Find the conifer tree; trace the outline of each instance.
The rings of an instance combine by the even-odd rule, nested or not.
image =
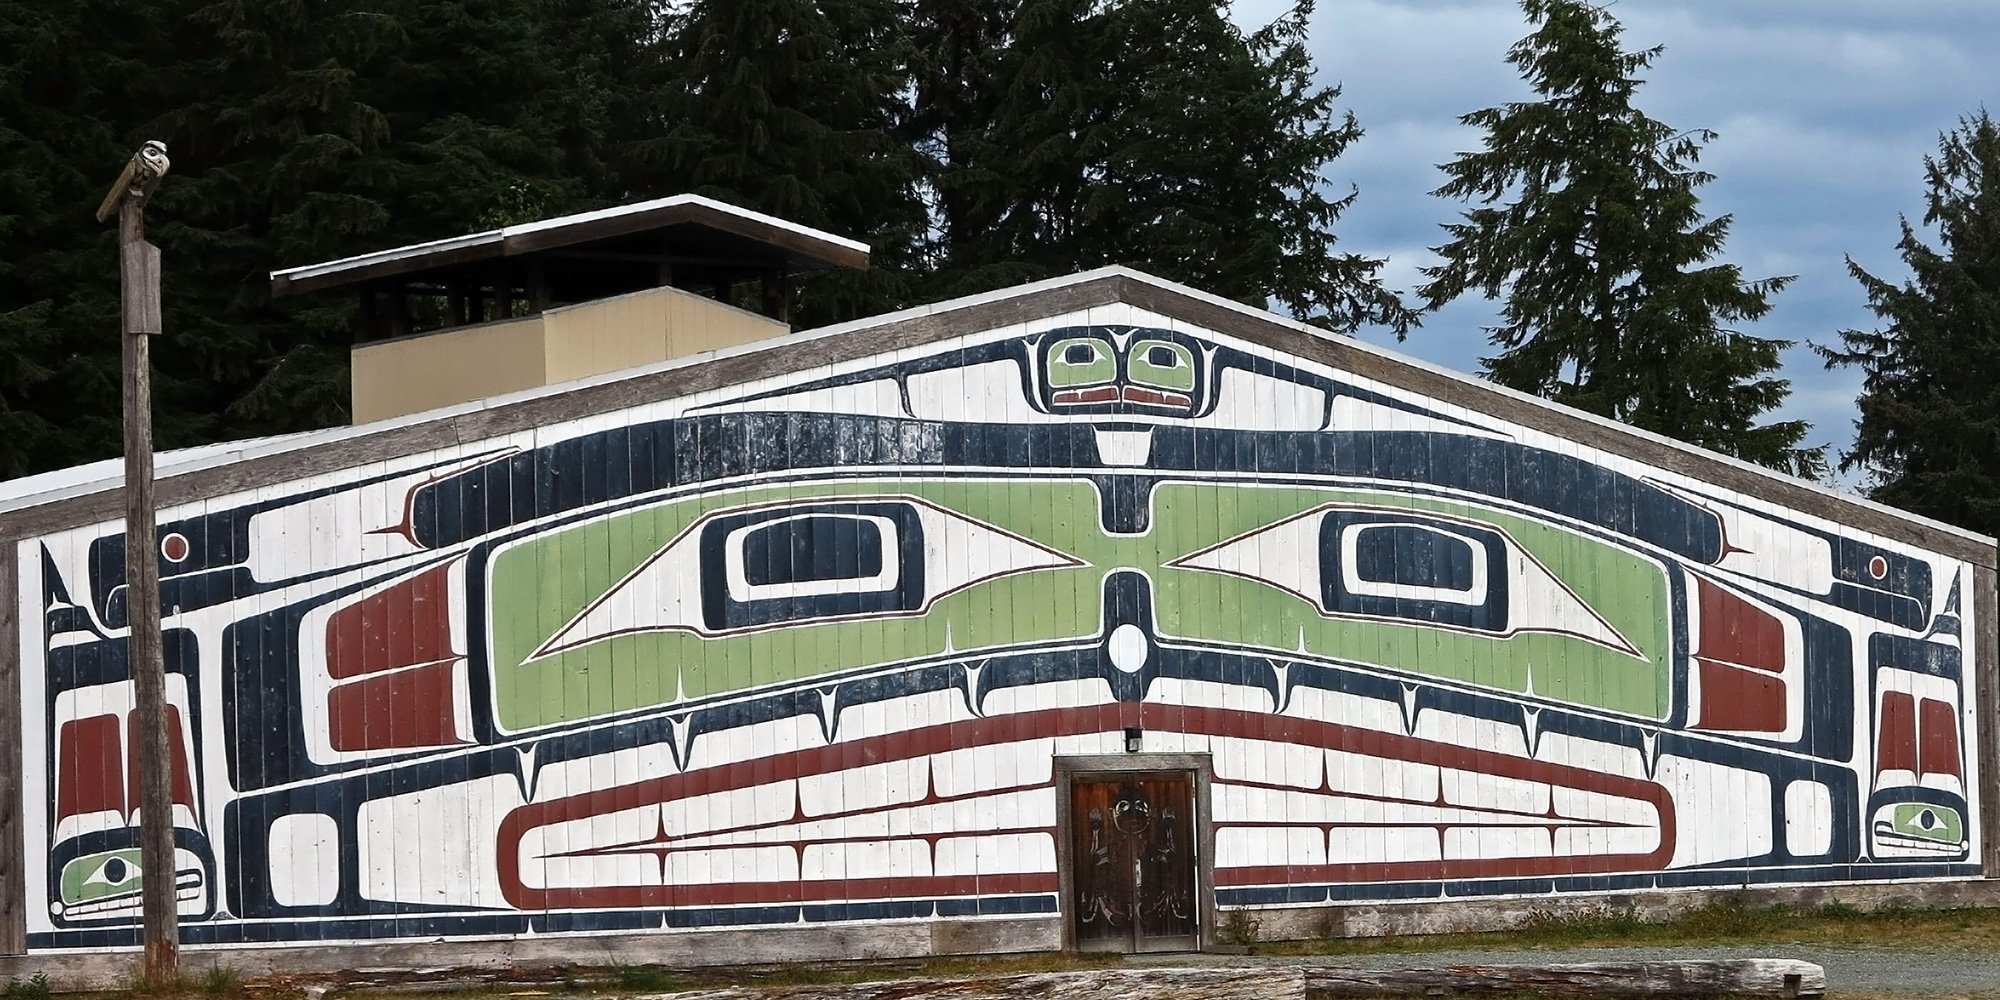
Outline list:
[[[175,166],[148,213],[150,238],[163,249],[165,336],[155,352],[156,440],[165,448],[343,423],[352,303],[339,295],[271,300],[270,270],[692,189],[872,243],[869,273],[829,276],[800,289],[793,322],[805,326],[1114,262],[1132,264],[1260,305],[1273,301],[1346,330],[1367,321],[1402,329],[1411,316],[1376,278],[1381,262],[1337,250],[1331,228],[1353,195],[1324,195],[1324,174],[1360,130],[1311,79],[1302,9],[1246,37],[1208,0],[685,0],[375,0],[367,4],[261,3],[249,0],[0,1],[0,263],[0,476],[115,456],[120,426],[115,232],[88,219],[114,172],[141,140],[166,140]]]
[[[647,71],[647,0],[380,0],[366,5],[254,3],[249,0],[87,0],[58,4],[0,1],[0,223],[10,245],[0,260],[0,333],[9,349],[0,364],[0,476],[42,470],[117,455],[121,423],[115,226],[98,225],[89,216],[122,163],[144,138],[166,140],[175,166],[148,211],[149,237],[163,249],[164,336],[154,352],[156,439],[164,449],[345,422],[350,302],[338,296],[272,301],[269,270],[627,200],[628,149],[642,125],[622,84]]]
[[[345,421],[352,303],[339,295],[273,302],[268,293],[268,270],[553,215],[596,204],[589,182],[610,183],[600,138],[587,130],[593,97],[616,86],[564,62],[586,20],[550,20],[579,6],[523,0],[382,0],[370,5],[281,5],[215,0],[188,17],[183,50],[207,54],[192,67],[199,82],[148,126],[168,140],[177,168],[157,199],[162,249],[201,268],[170,283],[168,325],[180,339],[176,351],[161,354],[162,404],[191,416],[200,440],[305,429]]]
[[[939,209],[931,297],[968,293],[1108,264],[1126,264],[1260,306],[1274,302],[1345,332],[1367,323],[1404,331],[1414,317],[1379,281],[1380,260],[1338,251],[1332,227],[1355,194],[1328,195],[1328,167],[1362,133],[1352,115],[1335,110],[1339,89],[1317,86],[1304,36],[1311,3],[1303,3],[1261,31],[1244,35],[1214,0],[981,0],[971,3],[919,2],[913,24],[919,54],[912,140],[926,155]]]
[[[871,269],[864,273],[831,273],[810,278],[802,290],[794,324],[808,327],[883,311],[906,301],[914,246],[925,225],[915,158],[897,135],[908,77],[906,40],[895,0],[848,0],[832,5],[806,0],[695,0],[671,20],[663,45],[673,75],[662,99],[659,137],[639,144],[674,191],[691,191],[871,244]]]
[[[1785,341],[1754,336],[1734,327],[1767,315],[1771,298],[1791,277],[1745,280],[1738,265],[1718,262],[1732,218],[1704,219],[1696,192],[1713,177],[1696,166],[1702,147],[1716,137],[1707,130],[1680,131],[1643,113],[1633,103],[1643,72],[1663,50],[1622,50],[1622,26],[1607,11],[1580,0],[1522,0],[1535,31],[1512,47],[1507,56],[1539,98],[1476,111],[1460,119],[1484,132],[1483,147],[1442,166],[1448,179],[1434,194],[1477,203],[1445,229],[1450,237],[1419,293],[1433,310],[1472,290],[1501,302],[1499,323],[1486,330],[1500,353],[1484,362],[1488,377],[1504,385],[1795,474],[1816,478],[1824,469],[1823,450],[1799,446],[1809,426],[1801,421],[1757,422],[1789,395],[1789,382],[1774,375]]]
[[[93,0],[56,4],[0,0],[0,237],[6,249],[0,251],[0,479],[116,454],[121,425],[116,228],[96,224],[91,213],[134,146],[124,145],[120,122],[104,112],[144,104],[140,85],[150,86],[134,50],[165,25],[155,8],[124,11]],[[108,21],[120,30],[101,30]]]
[[[1829,366],[1854,365],[1865,373],[1855,445],[1841,457],[1841,469],[1867,468],[1874,476],[1868,492],[1874,499],[1985,533],[2000,532],[2000,127],[1983,108],[1940,137],[1937,154],[1925,157],[1926,209],[1922,223],[1935,229],[1936,245],[1928,244],[1906,217],[1897,248],[1911,276],[1900,284],[1878,277],[1849,258],[1848,270],[1864,288],[1871,309],[1884,325],[1879,329],[1841,331],[1841,348],[1818,348]]]

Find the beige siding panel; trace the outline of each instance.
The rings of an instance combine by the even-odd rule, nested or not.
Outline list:
[[[537,316],[360,345],[353,349],[353,416],[356,424],[655,363],[675,357],[782,336],[790,330],[785,324],[684,291],[662,288],[556,309]]]
[[[356,346],[352,352],[352,414],[358,424],[544,385],[547,380],[542,317],[532,317]]]
[[[553,383],[654,363],[672,358],[786,335],[790,330],[785,324],[678,289],[661,288],[546,312],[547,379]]]

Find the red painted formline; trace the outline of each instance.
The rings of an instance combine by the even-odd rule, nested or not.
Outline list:
[[[1749,732],[1782,733],[1789,718],[1785,680],[1772,674],[1700,658],[1696,661],[1700,676],[1700,698],[1699,715],[1693,729]]]
[[[521,838],[532,829],[702,794],[973,747],[1122,730],[1133,726],[1201,735],[1283,741],[1545,783],[1647,801],[1659,816],[1662,845],[1648,854],[1574,857],[1221,869],[1218,884],[1245,885],[1268,882],[1403,880],[1660,869],[1673,855],[1674,806],[1665,789],[1652,782],[1336,723],[1216,708],[1124,703],[1114,706],[1046,710],[942,725],[792,752],[592,791],[519,807],[504,819],[498,832],[498,872],[504,897],[519,909],[545,909],[694,905],[1049,891],[1055,888],[1055,874],[733,883],[706,885],[615,885],[553,889],[531,889],[520,879]]]
[[[449,597],[450,564],[429,569],[330,614],[326,628],[326,667],[329,675],[336,680],[458,657],[452,646]]]
[[[1918,770],[1917,735],[1917,716],[1914,697],[1909,694],[1897,691],[1883,692],[1879,713],[1875,772],[1878,776],[1885,771],[1902,770],[1915,774]]]
[[[1957,713],[1949,703],[1939,700],[1926,698],[1921,701],[1919,709],[1920,740],[1919,747],[1919,763],[1922,775],[1945,774],[1961,776]]]
[[[1697,579],[1697,586],[1700,615],[1699,637],[1695,653],[1703,658],[1751,667],[1769,672],[1782,672],[1786,665],[1784,635],[1781,623],[1776,617],[1714,583]]]

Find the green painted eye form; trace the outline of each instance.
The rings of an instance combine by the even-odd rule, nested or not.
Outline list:
[[[1131,350],[1128,370],[1131,381],[1137,384],[1182,392],[1191,392],[1195,383],[1194,352],[1184,345],[1158,340],[1143,340],[1134,344]]]
[[[1114,354],[1108,342],[1092,338],[1071,338],[1059,341],[1050,346],[1046,355],[1049,385],[1055,388],[1065,388],[1094,385],[1113,381],[1116,375],[1116,364]]]
[[[142,885],[142,873],[139,850],[125,850],[84,856],[72,860],[63,866],[60,888],[63,902],[71,905],[100,899],[137,893]]]
[[[1956,845],[1963,839],[1963,825],[1957,811],[1951,808],[1921,803],[1904,803],[1896,806],[1892,822],[1895,832],[1906,836]]]

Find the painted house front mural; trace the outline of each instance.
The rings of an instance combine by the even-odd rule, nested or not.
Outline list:
[[[135,942],[142,880],[173,878],[188,942],[307,942],[1045,915],[1077,946],[1194,945],[1231,908],[1981,875],[1973,703],[1973,565],[1136,306],[1109,304],[565,420],[439,450],[391,454],[163,511],[160,532],[177,859],[171,874],[140,870],[121,525],[91,523],[18,542],[30,948],[72,950]]]

